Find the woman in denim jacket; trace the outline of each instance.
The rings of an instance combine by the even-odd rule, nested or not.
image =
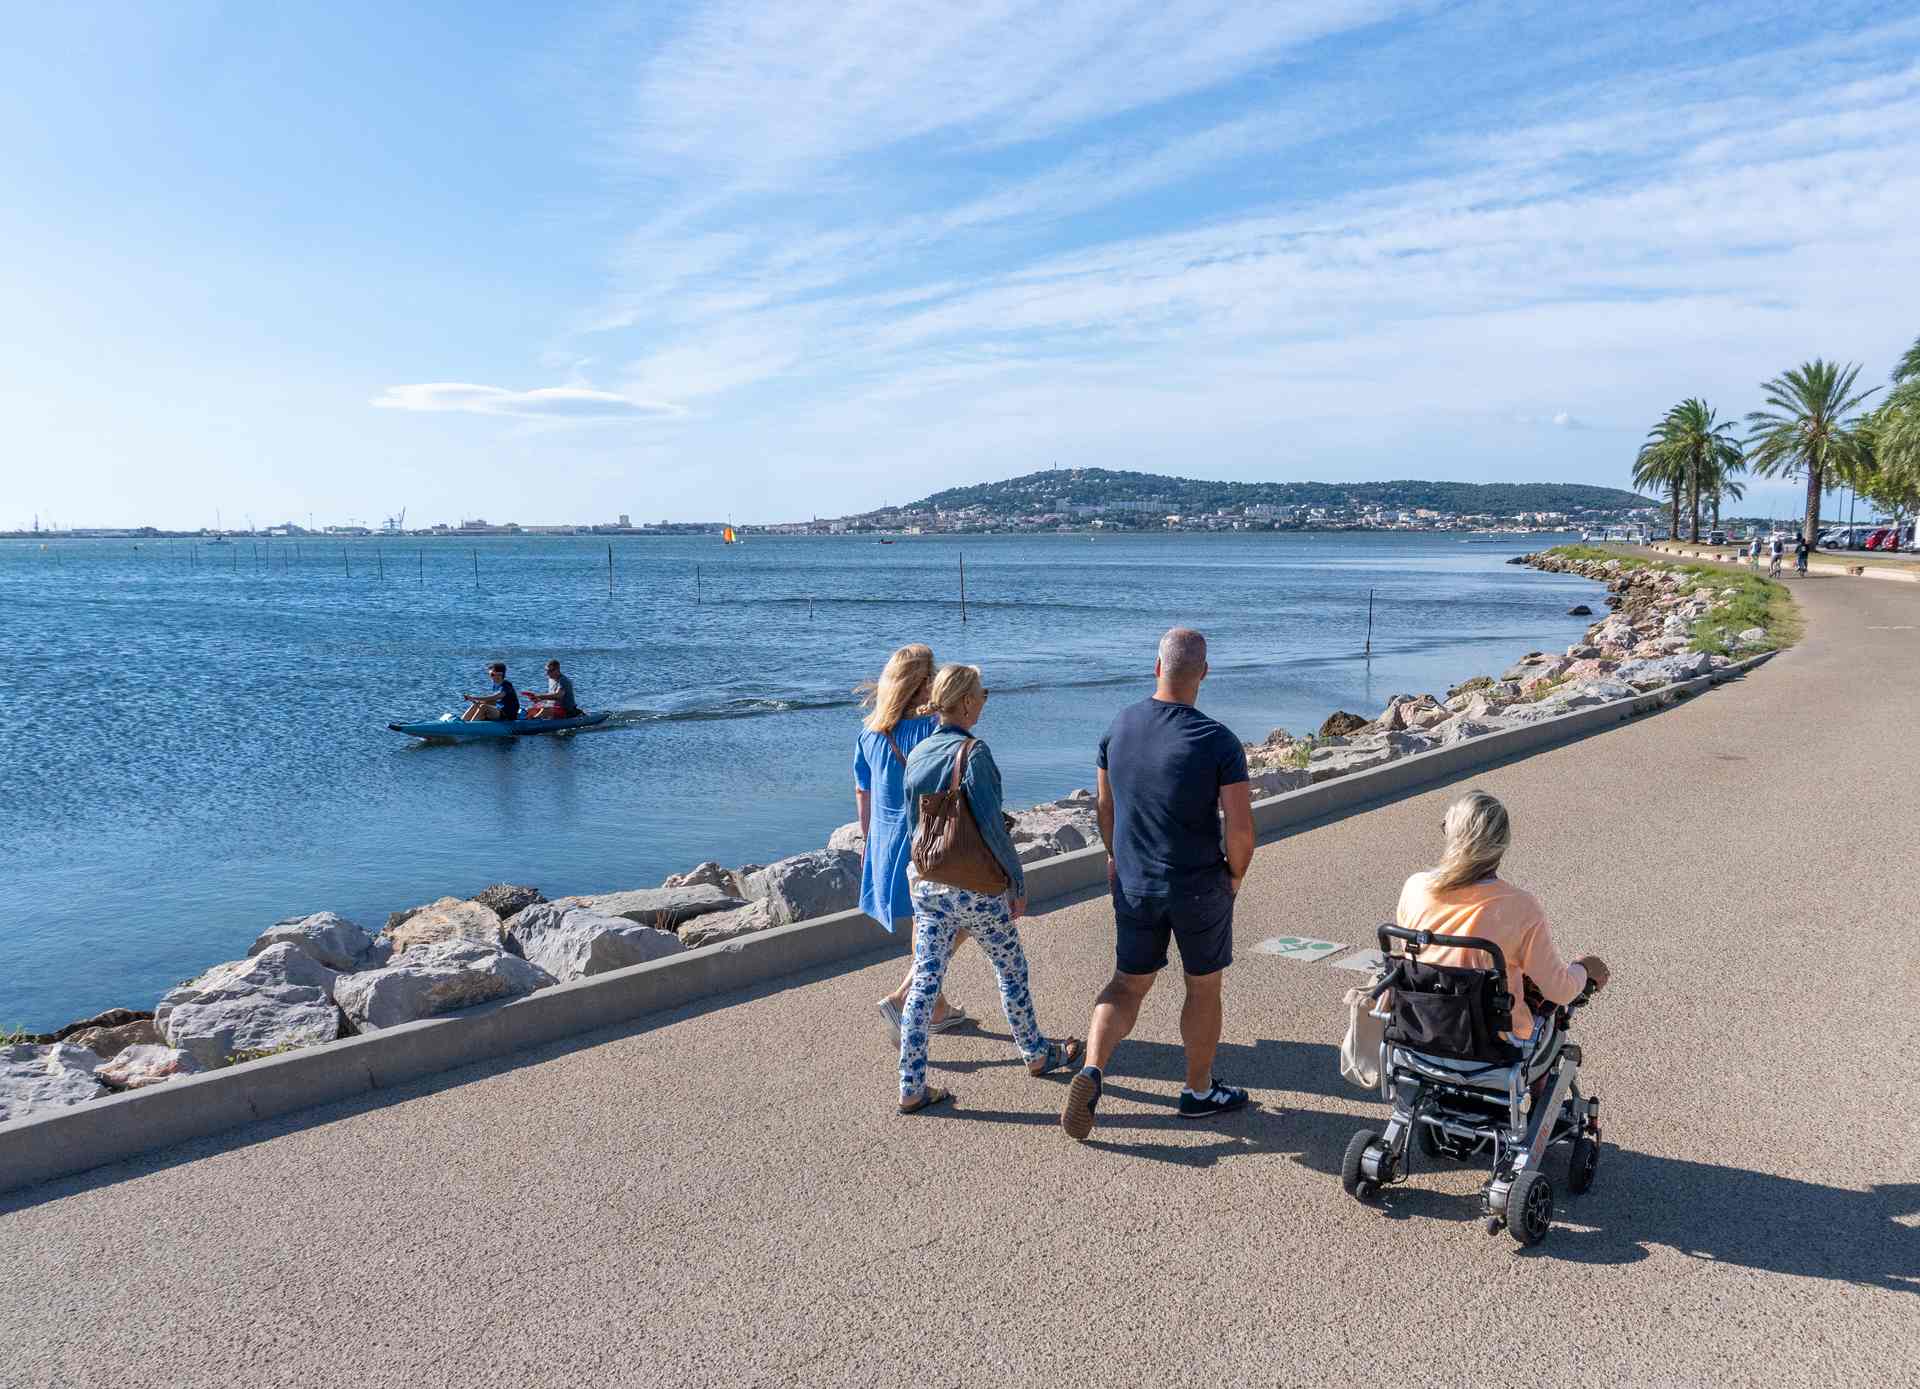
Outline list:
[[[1023,868],[1002,819],[1001,777],[985,742],[974,740],[961,785],[981,837],[1008,880],[1004,893],[982,894],[909,876],[915,926],[914,967],[901,1026],[899,1111],[910,1114],[951,1099],[951,1092],[926,1085],[927,1042],[931,1017],[957,938],[965,931],[978,940],[996,971],[1005,1015],[1030,1073],[1038,1077],[1081,1058],[1079,1040],[1049,1041],[1038,1028],[1028,984],[1028,966],[1015,924],[1026,908]],[[945,790],[951,782],[954,765],[984,709],[988,694],[977,667],[949,664],[934,679],[930,701],[940,720],[939,729],[916,745],[908,755],[905,788],[910,833],[917,833],[920,797]]]

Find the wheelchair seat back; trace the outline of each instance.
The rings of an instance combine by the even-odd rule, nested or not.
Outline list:
[[[1390,1018],[1385,1029],[1385,1041],[1425,1054],[1487,1065],[1513,1065],[1522,1059],[1522,1052],[1498,1035],[1511,1026],[1511,1003],[1501,975],[1496,971],[1436,966],[1405,958],[1393,988]]]

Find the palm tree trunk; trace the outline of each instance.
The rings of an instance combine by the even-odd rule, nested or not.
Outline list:
[[[1690,513],[1690,539],[1694,544],[1700,541],[1700,479],[1698,461],[1696,457],[1689,461],[1688,474]]]
[[[1679,519],[1680,500],[1682,488],[1680,480],[1676,477],[1671,486],[1671,515],[1669,531],[1669,537],[1674,541],[1680,540]]]
[[[1722,493],[1717,487],[1711,494],[1711,525],[1713,529],[1719,529],[1721,524],[1721,513]]]
[[[1816,547],[1819,531],[1818,527],[1821,495],[1821,468],[1810,460],[1807,468],[1808,490],[1803,535],[1809,549]]]

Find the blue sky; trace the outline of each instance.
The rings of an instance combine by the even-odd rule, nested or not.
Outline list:
[[[1561,479],[1623,484],[1637,440],[1668,404],[1696,393],[1730,416],[1756,407],[1758,381],[1815,354],[1861,361],[1878,382],[1920,327],[1920,18],[1904,6],[1392,3],[953,3],[269,6],[172,1],[15,9],[0,67],[0,524],[93,524],[375,520],[405,504],[411,521],[827,516],[1058,463],[1249,479]],[[1760,486],[1751,505],[1792,514],[1792,489]]]

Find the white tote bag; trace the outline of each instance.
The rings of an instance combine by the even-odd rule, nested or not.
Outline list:
[[[1376,1003],[1369,994],[1376,981],[1370,981],[1368,985],[1348,989],[1344,998],[1348,1011],[1348,1026],[1340,1051],[1340,1069],[1342,1077],[1355,1086],[1371,1089],[1379,1086],[1379,1062],[1384,1033],[1384,1020],[1374,1014]]]

